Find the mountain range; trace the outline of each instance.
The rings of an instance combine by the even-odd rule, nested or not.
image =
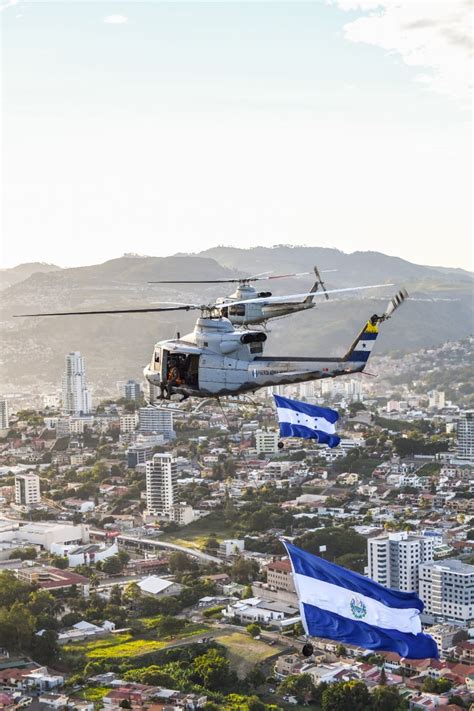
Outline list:
[[[423,266],[377,252],[356,252],[348,254],[336,249],[280,245],[271,248],[257,247],[249,250],[230,247],[218,247],[195,254],[180,254],[164,258],[128,255],[100,264],[66,269],[47,264],[26,264],[0,271],[1,296],[0,311],[1,346],[0,355],[1,392],[48,391],[60,382],[66,352],[79,349],[85,357],[88,381],[96,392],[110,392],[116,382],[131,377],[140,378],[143,365],[149,360],[154,342],[191,331],[197,313],[183,313],[12,319],[12,314],[57,310],[73,310],[146,306],[161,301],[208,303],[233,291],[232,285],[151,285],[146,282],[164,279],[210,279],[234,278],[267,271],[275,273],[310,272],[315,264],[322,270],[338,270],[324,276],[327,287],[332,288],[391,282],[393,286],[341,298],[319,299],[320,306],[313,310],[270,322],[266,353],[273,355],[327,355],[343,353],[369,315],[384,310],[387,300],[403,285],[412,297],[384,328],[376,347],[379,353],[406,352],[471,335],[473,331],[473,274],[465,270]],[[274,294],[300,293],[311,287],[314,278],[309,276],[259,283],[262,290],[271,289]]]

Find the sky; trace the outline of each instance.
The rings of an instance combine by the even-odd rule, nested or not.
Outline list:
[[[164,256],[178,252],[197,252],[216,245],[249,246],[283,244],[335,247],[345,251],[376,250],[420,263],[472,269],[471,0],[259,0],[79,1],[3,0],[1,16],[2,64],[2,268],[34,260],[68,266],[97,263],[128,253]]]

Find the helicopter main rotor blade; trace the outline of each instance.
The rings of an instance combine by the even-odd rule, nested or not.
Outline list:
[[[102,310],[75,311],[65,312],[33,313],[12,315],[14,318],[29,317],[58,316],[90,315],[111,314],[144,313],[174,311],[189,311],[200,307],[193,304],[188,305],[160,308],[162,307],[151,307],[135,309],[124,309]]]
[[[380,284],[376,285],[372,285],[335,289],[322,292],[307,292],[303,293],[271,297],[262,297],[238,301],[230,301],[223,303],[215,304],[215,308],[223,308],[243,304],[257,303],[262,305],[284,303],[294,304],[299,302],[289,302],[288,299],[300,299],[305,298],[310,295],[316,297],[325,296],[325,294],[344,293],[384,287],[393,286],[393,284]]]
[[[264,273],[256,274],[248,277],[225,279],[226,278],[210,280],[174,280],[152,281],[146,282],[149,284],[213,284],[238,283],[262,280],[270,280],[311,275],[313,272],[294,273],[266,276],[272,273],[270,272],[262,272]],[[336,268],[329,270],[323,270],[321,273],[337,272]]]

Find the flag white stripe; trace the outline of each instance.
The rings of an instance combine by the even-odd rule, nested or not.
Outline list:
[[[305,603],[336,614],[356,622],[360,622],[386,629],[395,629],[401,632],[416,634],[422,631],[419,612],[416,608],[398,608],[390,607],[372,598],[336,585],[297,573],[294,575],[295,585],[300,603]],[[351,609],[352,601],[363,610],[365,605],[365,614],[359,618],[355,617]]]
[[[277,413],[279,422],[305,426],[306,427],[312,430],[318,430],[330,434],[335,434],[335,425],[324,418],[320,417],[314,417],[292,409],[277,407]]]

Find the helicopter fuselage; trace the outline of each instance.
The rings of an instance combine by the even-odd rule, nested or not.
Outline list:
[[[253,286],[244,283],[239,285],[235,292],[228,297],[217,299],[216,306],[218,310],[220,302],[227,305],[220,309],[220,314],[230,320],[232,324],[241,326],[261,324],[270,319],[282,317],[313,308],[315,304],[311,296],[299,301],[293,301],[273,303],[253,303],[252,300],[256,298],[272,297],[271,292],[258,292]],[[317,291],[318,281],[313,287],[315,293]],[[232,301],[238,302],[233,306]],[[249,303],[245,303],[248,299]]]
[[[263,387],[296,383],[360,372],[365,367],[366,359],[374,340],[371,335],[368,350],[362,354],[361,359],[317,357],[263,356],[263,346],[267,335],[260,331],[244,330],[235,330],[227,318],[201,318],[197,320],[194,331],[180,339],[156,343],[151,363],[144,368],[144,374],[148,381],[159,390],[157,397],[164,400],[174,394],[198,397],[216,397],[257,391]]]

